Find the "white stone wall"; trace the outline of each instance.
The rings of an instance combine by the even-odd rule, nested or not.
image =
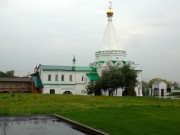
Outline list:
[[[48,83],[53,84],[74,84],[75,82],[75,73],[71,71],[41,71],[41,79],[44,85],[45,84],[50,84]],[[48,81],[48,75],[51,75],[51,81]],[[61,81],[61,76],[64,75],[64,81]],[[69,81],[69,76],[72,75],[72,81]],[[58,75],[58,81],[55,80],[55,76]]]
[[[59,85],[55,86],[49,85],[44,85],[43,92],[43,94],[50,94],[50,90],[53,89],[55,90],[55,94],[63,94],[65,91],[69,91],[73,94],[75,94],[75,86],[57,86]]]
[[[123,90],[124,89],[117,89],[117,92],[115,89],[113,96],[122,96]],[[135,88],[136,96],[143,96],[142,93],[142,88],[136,87]],[[109,96],[109,92],[107,91],[102,91],[102,94],[105,96]]]
[[[125,51],[115,50],[111,50],[107,51],[102,51],[96,52],[95,57],[96,55],[96,62],[101,61],[105,61],[112,60],[114,61],[119,60],[124,60],[126,56],[126,52]]]
[[[82,84],[76,84],[76,93],[74,94],[79,95],[87,95],[86,84],[84,83]]]
[[[89,80],[88,80],[86,76],[86,72],[82,72],[64,71],[42,71],[41,69],[40,73],[41,72],[40,76],[43,84],[44,86],[43,90],[43,94],[50,94],[50,90],[52,89],[55,90],[55,94],[62,94],[66,91],[70,91],[72,94],[81,95],[85,95],[87,94],[86,89],[86,85]],[[48,81],[48,75],[51,75],[51,81]],[[61,81],[61,75],[64,75],[64,81]],[[55,80],[55,76],[58,75],[58,81]],[[70,81],[69,76],[72,75],[72,81]],[[83,76],[83,81],[82,79]]]

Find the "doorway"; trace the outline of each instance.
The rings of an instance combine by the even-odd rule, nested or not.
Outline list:
[[[161,96],[164,96],[164,89],[161,89]]]
[[[55,89],[50,89],[50,94],[55,94]]]

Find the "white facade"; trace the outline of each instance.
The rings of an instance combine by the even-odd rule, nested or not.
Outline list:
[[[152,84],[152,94],[155,96],[165,96],[170,94],[167,92],[167,84],[163,81],[158,81]]]
[[[56,70],[55,68],[53,71],[52,66],[44,65],[40,65],[38,69],[39,74],[40,72],[40,76],[43,86],[44,86],[43,90],[43,94],[51,94],[49,93],[56,94],[68,94],[83,95],[87,95],[86,88],[86,86],[89,80],[88,79],[85,74],[91,72],[89,71],[74,71],[72,70],[66,71],[66,69],[61,69],[61,66],[56,66]]]

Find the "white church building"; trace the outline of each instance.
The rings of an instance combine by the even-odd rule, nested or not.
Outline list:
[[[50,65],[44,65],[40,64],[39,66],[35,68],[35,73],[38,73],[39,81],[42,81],[40,82],[43,86],[42,93],[47,94],[64,94],[83,95],[87,95],[87,92],[86,87],[89,81],[95,81],[99,79],[101,75],[102,70],[106,67],[110,65],[112,66],[115,65],[120,67],[124,65],[125,64],[130,64],[137,71],[138,75],[137,79],[138,83],[135,89],[137,97],[138,96],[142,96],[142,83],[141,85],[142,70],[138,69],[138,65],[131,61],[126,60],[126,51],[123,50],[119,44],[118,40],[115,33],[112,22],[113,14],[112,6],[111,5],[111,1],[107,12],[108,22],[100,47],[100,49],[96,52],[95,53],[95,60],[94,62],[89,64],[89,66],[77,66],[75,57],[74,57],[72,66]],[[122,96],[122,89],[118,89],[117,93],[112,94],[115,96]],[[109,94],[103,92],[104,96]]]

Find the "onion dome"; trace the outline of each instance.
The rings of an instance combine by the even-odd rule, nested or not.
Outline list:
[[[107,12],[107,16],[110,17],[114,16],[113,15],[113,11],[110,7]]]

